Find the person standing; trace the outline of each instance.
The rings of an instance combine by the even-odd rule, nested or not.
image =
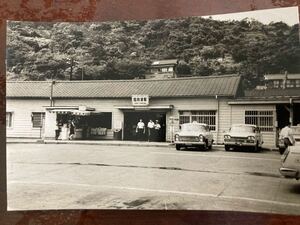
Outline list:
[[[288,124],[288,125],[283,128],[280,132],[280,138],[283,138],[286,149],[289,146],[294,145],[295,141],[293,134],[293,132],[291,128],[291,123]]]
[[[138,140],[141,140],[139,141],[143,140],[143,139],[145,132],[145,125],[142,119],[141,118],[137,124],[136,131]]]
[[[153,121],[150,119],[147,125],[148,131],[148,141],[153,141],[155,135],[154,130],[155,125]]]
[[[75,132],[75,122],[76,121],[72,120],[70,122],[69,120],[69,125],[70,131],[69,136],[69,140],[72,140],[74,138]]]
[[[156,141],[160,141],[160,138],[161,134],[160,136],[161,125],[160,125],[158,120],[156,120],[154,126],[155,135],[155,139]]]

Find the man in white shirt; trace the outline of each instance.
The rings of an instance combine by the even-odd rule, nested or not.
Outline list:
[[[150,119],[147,125],[148,129],[148,141],[152,141],[154,136],[154,129],[155,125],[153,121]]]
[[[294,137],[293,136],[293,132],[291,128],[290,129],[291,125],[290,122],[288,125],[283,128],[280,132],[280,138],[283,138],[284,139],[284,143],[286,147],[293,145],[294,145],[295,141]]]
[[[139,140],[143,140],[143,137],[145,133],[145,125],[143,121],[141,120],[143,119],[140,119],[137,125],[136,130],[137,135],[138,139]]]

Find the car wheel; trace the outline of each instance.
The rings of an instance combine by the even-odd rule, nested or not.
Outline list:
[[[281,155],[285,152],[285,148],[279,148],[279,152]]]
[[[176,150],[180,150],[181,146],[177,144],[176,145]]]
[[[225,146],[225,151],[229,151],[230,150],[230,146],[226,145]]]

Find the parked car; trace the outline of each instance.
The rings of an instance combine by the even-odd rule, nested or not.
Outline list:
[[[182,146],[183,147],[196,147],[200,148],[204,150],[209,149],[209,151],[212,147],[213,143],[214,142],[212,133],[211,133],[208,125],[203,123],[200,123],[195,122],[191,123],[185,123],[181,125],[180,130],[179,132],[175,134],[175,142],[176,150],[180,150]]]
[[[236,149],[237,148],[242,148],[249,147],[253,148],[254,151],[258,151],[261,149],[263,142],[263,138],[259,128],[255,125],[243,124],[235,124],[230,128],[229,132],[224,135],[224,142],[225,150],[228,151],[232,148]]]
[[[300,126],[292,126],[294,127],[290,127],[293,129],[294,133],[295,144],[292,146],[290,146],[286,149],[281,158],[281,162],[282,164],[280,169],[279,170],[282,175],[286,178],[293,178],[298,180],[300,177]]]
[[[279,149],[279,153],[282,154],[285,152],[286,148],[284,141],[284,138],[283,137],[279,135],[277,145]],[[292,130],[293,135],[296,142],[296,139],[300,139],[300,127],[299,125],[297,126],[292,126],[290,127]]]

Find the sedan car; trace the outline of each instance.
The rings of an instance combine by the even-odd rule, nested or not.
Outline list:
[[[205,150],[207,149],[211,150],[214,139],[213,141],[213,136],[209,129],[209,127],[207,124],[194,122],[192,123],[185,123],[181,125],[180,130],[179,132],[175,134],[175,142],[176,150],[180,150],[182,146],[183,147],[197,147]]]
[[[298,180],[300,177],[300,126],[296,126],[294,127],[293,127],[295,143],[294,146],[289,146],[285,151],[282,156],[281,160],[282,164],[280,169],[279,170],[282,175],[286,178],[293,178]]]
[[[259,128],[255,125],[245,124],[234,124],[230,129],[228,133],[224,135],[224,142],[225,150],[228,151],[232,148],[241,148],[250,147],[254,149],[255,151],[259,151],[261,149],[263,142],[263,138]]]

